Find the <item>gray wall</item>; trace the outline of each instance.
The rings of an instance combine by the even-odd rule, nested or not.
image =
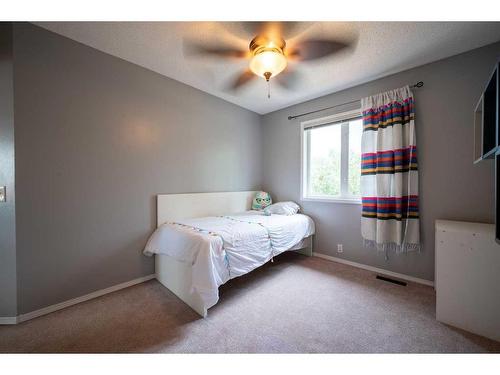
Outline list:
[[[300,201],[300,122],[312,116],[292,121],[287,120],[287,116],[347,102],[422,80],[426,84],[423,88],[415,90],[417,139],[420,173],[420,196],[422,252],[399,255],[391,254],[387,262],[381,253],[363,247],[360,231],[360,205],[350,205],[334,203],[301,202],[305,212],[313,217],[317,225],[316,251],[325,254],[429,280],[434,280],[434,223],[436,219],[445,219],[492,222],[494,211],[493,163],[487,160],[479,165],[472,165],[473,133],[473,109],[500,53],[500,42],[486,47],[394,75],[265,115],[263,119],[264,153],[264,189],[273,193],[273,199]],[[337,243],[344,243],[344,252],[340,254],[336,252]],[[323,111],[318,117],[330,114]]]
[[[15,317],[17,312],[16,299],[16,264],[15,221],[14,164],[14,113],[13,90],[13,65],[12,42],[12,26],[8,23],[0,23],[0,186],[7,186],[7,203],[0,203],[0,317]]]
[[[29,24],[16,24],[14,30],[17,224],[18,289],[19,312],[23,313],[153,273],[154,259],[144,257],[141,252],[156,223],[155,194],[163,193],[198,192],[259,189],[261,185],[261,127],[258,115],[178,82]]]

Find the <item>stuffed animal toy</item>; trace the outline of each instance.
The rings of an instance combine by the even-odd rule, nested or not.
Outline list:
[[[272,204],[272,200],[270,194],[266,192],[260,191],[261,192],[257,192],[253,200],[252,205],[252,210],[263,210],[268,206]]]

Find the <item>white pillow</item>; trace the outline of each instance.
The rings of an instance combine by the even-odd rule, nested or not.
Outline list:
[[[264,209],[264,214],[268,216],[272,214],[285,215],[293,215],[297,213],[300,209],[300,206],[294,202],[290,201],[286,201],[288,202],[280,202],[273,204],[269,206]]]

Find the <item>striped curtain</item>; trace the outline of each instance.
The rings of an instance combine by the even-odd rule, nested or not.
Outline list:
[[[416,145],[414,111],[414,98],[409,86],[365,98],[361,101],[363,117],[361,183],[362,205],[362,235],[366,246],[385,251],[392,250],[399,251],[420,250],[419,225],[417,149]]]

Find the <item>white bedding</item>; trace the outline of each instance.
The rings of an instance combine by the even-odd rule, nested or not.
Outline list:
[[[174,223],[166,223],[160,226],[151,236],[144,250],[144,254],[150,256],[154,254],[168,255],[180,261],[192,264],[193,270],[192,290],[197,292],[204,302],[207,309],[216,304],[218,300],[218,287],[230,279],[245,274],[267,262],[273,257],[285,251],[293,249],[305,238],[313,234],[315,230],[313,220],[305,215],[299,214],[287,216],[283,215],[265,216],[261,211],[248,211],[243,213],[224,216],[199,218],[179,220]]]

